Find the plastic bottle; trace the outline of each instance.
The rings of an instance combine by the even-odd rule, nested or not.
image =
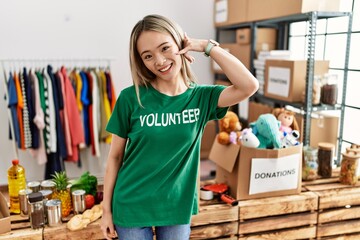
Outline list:
[[[23,189],[26,189],[26,182],[25,169],[19,163],[19,159],[14,159],[16,160],[12,160],[12,165],[8,170],[8,186],[10,201],[10,213],[20,214],[19,195],[19,191]]]

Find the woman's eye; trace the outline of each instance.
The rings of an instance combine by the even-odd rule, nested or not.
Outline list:
[[[169,46],[164,46],[162,50],[165,51],[169,49]]]
[[[151,59],[151,55],[145,55],[144,58],[146,60]]]

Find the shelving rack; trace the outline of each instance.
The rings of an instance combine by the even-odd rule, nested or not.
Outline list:
[[[350,49],[350,34],[352,27],[352,13],[348,12],[313,12],[298,14],[258,21],[235,24],[228,26],[216,27],[216,39],[219,41],[221,34],[225,31],[233,30],[241,28],[251,28],[251,38],[250,71],[255,74],[253,61],[255,57],[256,37],[256,29],[263,27],[270,27],[278,29],[277,49],[289,49],[289,34],[290,24],[297,22],[308,21],[308,30],[307,39],[308,43],[307,50],[307,59],[305,97],[305,103],[292,103],[278,100],[266,97],[260,94],[255,94],[251,100],[268,101],[284,106],[288,105],[300,109],[304,116],[304,124],[303,141],[304,145],[310,145],[310,140],[311,114],[315,111],[336,109],[340,111],[340,126],[339,126],[337,162],[339,165],[341,154],[341,148],[343,140],[343,130],[345,106],[345,94],[347,85],[348,69]],[[337,17],[348,17],[348,27],[346,45],[343,82],[342,89],[342,98],[341,103],[334,106],[326,105],[322,104],[314,106],[312,104],[312,94],[314,75],[315,53],[315,47],[317,20],[323,19],[334,18]]]

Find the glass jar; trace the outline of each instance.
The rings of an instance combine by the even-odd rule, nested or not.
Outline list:
[[[322,76],[318,75],[315,75],[314,77],[313,84],[312,95],[311,93],[312,99],[312,103],[313,105],[317,105],[320,104],[321,93],[322,81]],[[304,104],[306,102],[305,95],[306,95],[305,91],[303,91],[301,96],[301,100]]]
[[[318,173],[318,149],[310,146],[304,146],[303,149],[303,160],[302,179],[305,180],[314,180],[318,178],[317,171]]]
[[[355,185],[358,181],[357,171],[359,158],[360,158],[360,152],[351,151],[342,154],[343,159],[342,160],[341,164],[340,177],[340,183],[350,185]]]
[[[333,158],[334,154],[335,145],[331,143],[321,142],[319,143],[318,144],[318,162],[319,164],[318,169],[318,173],[321,177],[326,178],[330,178],[332,175]]]
[[[323,83],[321,89],[321,97],[320,99],[321,103],[331,105],[335,105],[337,102],[338,88],[338,84],[337,75],[335,74],[326,74],[323,79]]]
[[[29,195],[29,211],[31,227],[34,229],[42,228],[45,224],[44,206],[43,203],[43,195],[39,192],[34,192],[30,194]]]
[[[346,153],[354,152],[356,154],[360,154],[360,145],[352,144],[350,147],[346,148]],[[360,164],[359,162],[357,169],[356,175],[357,175],[359,179],[360,177]]]

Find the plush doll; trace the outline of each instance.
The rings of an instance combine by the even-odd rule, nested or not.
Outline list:
[[[238,139],[241,134],[240,132],[241,128],[241,126],[238,115],[232,111],[228,111],[224,117],[218,121],[219,127],[219,133],[217,137],[218,143],[226,145],[231,143],[238,144]]]
[[[259,144],[258,148],[264,148],[268,149],[279,148],[281,147],[281,141],[279,129],[280,125],[280,121],[277,120],[273,114],[269,113],[265,114],[261,114],[255,122],[251,123],[250,124],[250,128],[251,127],[254,134],[258,139],[260,142],[260,146]]]
[[[290,133],[288,133],[284,132],[284,136],[281,141],[282,148],[285,148],[298,145],[300,144],[297,139],[298,139],[300,135],[298,131],[296,130],[294,130]]]
[[[287,110],[283,108],[275,108],[272,113],[281,123],[281,125],[279,129],[281,132],[290,133],[294,130],[299,131],[299,127],[295,117],[295,113],[289,110]]]
[[[241,131],[240,141],[242,146],[245,146],[251,148],[257,148],[260,144],[260,142],[256,136],[252,133],[252,129],[250,128],[246,128]]]

